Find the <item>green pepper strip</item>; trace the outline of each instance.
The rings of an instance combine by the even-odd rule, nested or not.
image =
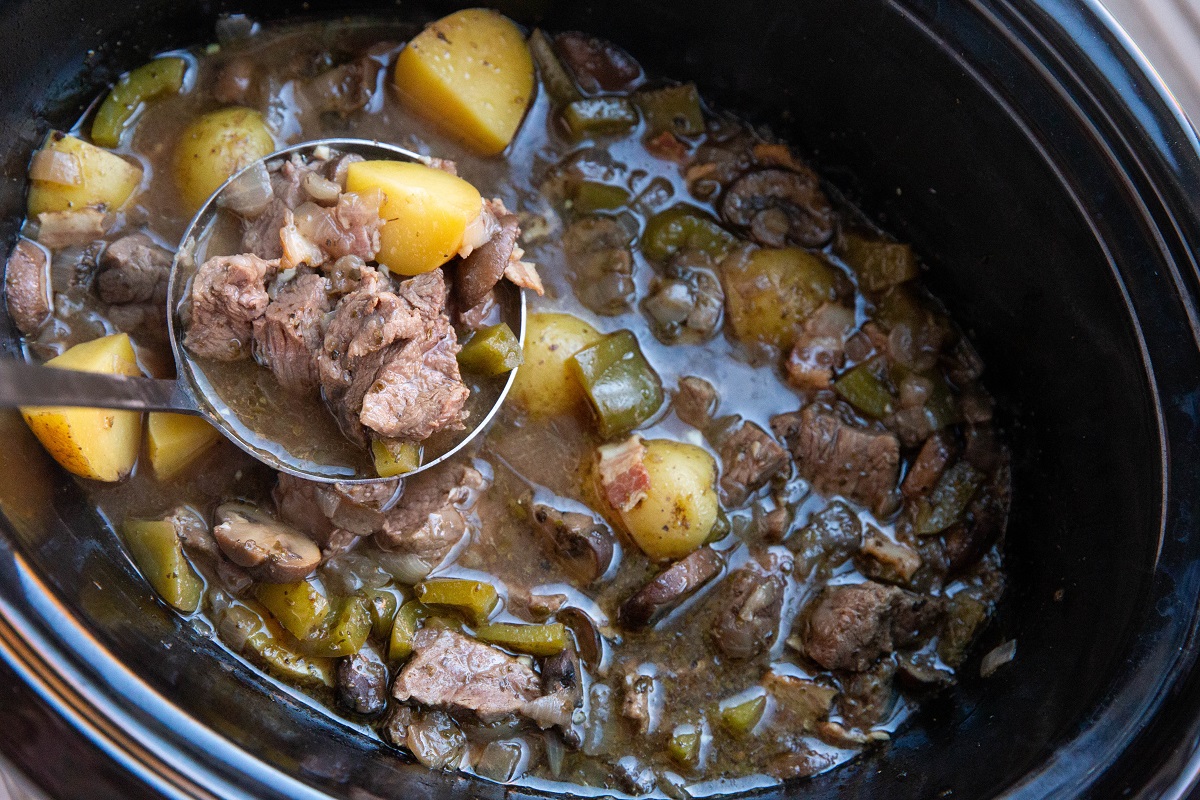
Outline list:
[[[563,117],[572,136],[578,139],[590,135],[597,135],[621,133],[636,125],[638,120],[637,110],[628,99],[617,97],[598,97],[578,100],[569,103],[564,110]]]
[[[256,591],[257,598],[288,632],[300,640],[308,638],[325,620],[329,613],[330,605],[329,601],[322,591],[314,584],[307,580],[286,584],[258,584]]]
[[[878,358],[858,365],[841,376],[834,383],[834,388],[838,395],[866,414],[878,420],[893,412],[893,395],[880,373],[883,368],[882,362]]]
[[[556,103],[564,105],[580,99],[582,97],[573,79],[554,51],[553,45],[543,31],[535,29],[529,37],[528,43],[544,86],[550,98]]]
[[[475,628],[475,635],[477,639],[515,651],[537,656],[550,656],[562,652],[567,646],[567,629],[562,623],[532,624],[486,623]]]
[[[670,132],[679,136],[697,136],[705,132],[705,120],[699,96],[694,84],[688,83],[655,90],[639,92],[634,95],[634,100],[646,120],[649,135]]]
[[[92,124],[91,138],[98,145],[111,148],[119,146],[122,132],[142,104],[162,95],[181,91],[187,61],[181,58],[169,57],[154,60],[124,75],[110,91],[98,110]]]
[[[724,707],[720,711],[720,716],[723,726],[733,734],[741,736],[749,734],[762,718],[766,707],[766,694],[757,696],[736,704]]]
[[[204,588],[203,582],[184,554],[181,542],[172,523],[168,520],[127,520],[122,528],[132,557],[141,572],[165,602],[183,613],[193,613],[198,609]]]
[[[572,205],[573,211],[579,214],[586,214],[604,211],[614,211],[626,207],[630,200],[630,192],[622,187],[586,180],[580,183],[574,194]]]
[[[343,601],[337,611],[328,616],[324,624],[314,631],[302,644],[305,652],[312,655],[324,657],[341,657],[356,654],[363,646],[371,633],[372,621],[368,603],[365,597],[356,595],[347,598]]]
[[[475,625],[483,624],[498,605],[499,599],[496,589],[488,583],[473,580],[444,578],[429,580],[417,586],[417,599],[426,605],[448,607],[462,614]]]
[[[663,402],[662,382],[642,353],[633,332],[622,330],[608,335],[595,344],[576,353],[569,362],[588,398],[603,436],[610,438],[633,430],[655,414]]]
[[[430,616],[431,610],[422,603],[415,601],[409,601],[400,608],[394,619],[389,640],[388,659],[394,662],[398,662],[410,656],[413,650],[413,639],[421,622]]]
[[[459,365],[463,370],[484,376],[494,376],[510,371],[523,363],[523,354],[520,342],[506,323],[502,322],[477,331],[462,348],[458,356]]]
[[[642,239],[642,250],[648,259],[664,263],[682,249],[703,251],[715,262],[721,261],[736,244],[736,238],[700,209],[681,204],[673,206],[648,219]]]
[[[675,728],[668,744],[668,754],[679,763],[688,766],[694,766],[698,760],[701,742],[701,732],[692,725],[682,725]]]

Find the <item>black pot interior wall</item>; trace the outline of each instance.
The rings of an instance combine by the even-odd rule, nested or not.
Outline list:
[[[1018,779],[1073,733],[1106,693],[1144,620],[1159,534],[1162,472],[1155,402],[1128,303],[1077,185],[1050,166],[1064,148],[1085,161],[1095,143],[1067,126],[1052,137],[1053,111],[1030,115],[1041,98],[1030,67],[997,53],[984,80],[933,35],[957,25],[957,35],[983,35],[980,18],[929,1],[907,10],[886,2],[614,2],[599,4],[520,0],[500,6],[523,23],[588,30],[622,43],[654,72],[696,80],[707,97],[774,127],[807,149],[841,190],[925,255],[935,288],[974,337],[989,366],[988,386],[1000,397],[1017,457],[1015,505],[1007,546],[1012,583],[1001,619],[983,639],[980,654],[1006,637],[1018,639],[1018,659],[987,682],[969,677],[950,696],[934,701],[893,745],[793,792],[808,796],[884,788],[892,798],[925,798],[952,789],[955,797],[987,797]],[[341,796],[348,781],[386,797],[402,784],[405,796],[455,794],[462,782],[400,765],[387,751],[289,695],[273,700],[270,685],[238,668],[216,669],[230,660],[202,632],[160,611],[105,527],[12,416],[3,418],[0,499],[24,553],[109,650],[197,720],[280,769]],[[66,0],[16,1],[0,7],[5,56],[0,65],[0,128],[7,142],[0,196],[0,231],[9,242],[21,213],[24,172],[29,154],[47,127],[68,125],[105,82],[153,52],[205,39],[219,10],[245,11],[263,18],[285,17],[289,3],[141,2],[83,5]],[[379,5],[380,13],[433,17],[451,6]],[[345,3],[310,2],[304,14],[347,14]]]

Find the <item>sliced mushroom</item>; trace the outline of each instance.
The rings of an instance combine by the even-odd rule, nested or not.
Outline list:
[[[461,262],[456,270],[454,283],[457,301],[461,309],[470,309],[480,303],[503,277],[520,234],[518,219],[515,215],[509,214],[498,218],[499,230],[486,243],[476,249]]]
[[[816,176],[810,172],[797,172],[779,169],[766,169],[748,173],[737,180],[726,192],[721,204],[721,216],[731,224],[750,229],[751,237],[760,244],[770,247],[782,247],[789,243],[818,248],[828,242],[834,232],[834,215],[832,207],[819,186]]]
[[[582,609],[575,607],[566,607],[558,610],[555,616],[556,621],[563,623],[570,629],[574,636],[579,657],[586,665],[596,668],[600,666],[603,658],[603,638],[595,621]]]
[[[361,652],[343,658],[339,661],[336,671],[336,693],[338,701],[344,708],[368,716],[377,716],[385,710],[387,705],[388,671],[380,657],[372,651],[364,648]]]
[[[593,582],[606,573],[612,561],[614,550],[614,535],[607,525],[590,515],[578,512],[563,511],[542,503],[531,503],[530,516],[535,528],[552,548],[555,555],[567,570],[585,585]]]
[[[719,573],[722,565],[722,558],[711,548],[703,547],[690,554],[659,574],[621,605],[618,615],[619,622],[626,627],[635,628],[648,626],[677,606]]]
[[[559,653],[541,660],[540,667],[543,696],[526,705],[523,712],[537,720],[540,716],[560,729],[564,740],[570,747],[578,747],[582,742],[581,732],[572,722],[574,712],[583,702],[583,676],[579,657],[574,648],[568,647]],[[536,711],[546,712],[539,716]]]
[[[234,563],[248,570],[255,579],[269,583],[287,583],[303,580],[317,567],[321,559],[320,549],[313,541],[291,527],[276,520],[261,510],[244,503],[225,503],[218,507],[216,514],[217,524],[212,533],[222,551]]]

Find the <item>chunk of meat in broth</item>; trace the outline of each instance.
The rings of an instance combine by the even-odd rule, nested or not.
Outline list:
[[[308,393],[317,387],[319,379],[316,358],[323,342],[322,324],[324,316],[329,310],[328,281],[322,275],[310,273],[297,277],[277,289],[275,299],[270,302],[263,315],[253,321],[254,354],[257,361],[270,369],[283,388],[291,392]]]
[[[265,283],[274,276],[278,266],[277,262],[264,260],[252,254],[212,257],[200,267],[194,279],[191,295],[190,321],[184,343],[186,348],[195,355],[223,361],[239,360],[248,357],[253,337],[253,323],[264,313],[270,301]]]
[[[931,634],[942,613],[942,603],[935,598],[868,581],[864,583],[827,587],[805,610],[800,630],[800,640],[806,656],[824,668],[851,671],[865,671],[881,656],[914,644]]]
[[[165,304],[167,297],[167,285],[172,262],[172,253],[155,244],[146,234],[132,234],[120,238],[108,245],[100,258],[96,286],[100,298],[110,304],[148,303]]]
[[[788,454],[767,432],[753,422],[744,422],[740,427],[722,439],[718,448],[722,463],[722,473],[719,484],[723,501],[727,507],[736,507],[745,502],[749,495],[763,486],[787,464]]]
[[[722,584],[718,612],[710,628],[713,643],[729,658],[743,660],[753,658],[766,651],[775,639],[779,626],[787,583],[785,575],[792,570],[792,558],[771,551],[732,572]]]
[[[383,526],[375,535],[375,541],[382,549],[413,555],[430,569],[440,564],[472,527],[472,513],[480,494],[489,485],[481,472],[458,462],[439,469],[423,472],[407,481],[403,495],[394,508],[385,515]]]

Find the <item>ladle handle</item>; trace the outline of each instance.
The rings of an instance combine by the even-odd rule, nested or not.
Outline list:
[[[0,359],[0,407],[37,406],[85,407],[142,411],[168,411],[190,414],[200,414],[194,399],[178,381],[83,372],[35,365],[12,359]]]

